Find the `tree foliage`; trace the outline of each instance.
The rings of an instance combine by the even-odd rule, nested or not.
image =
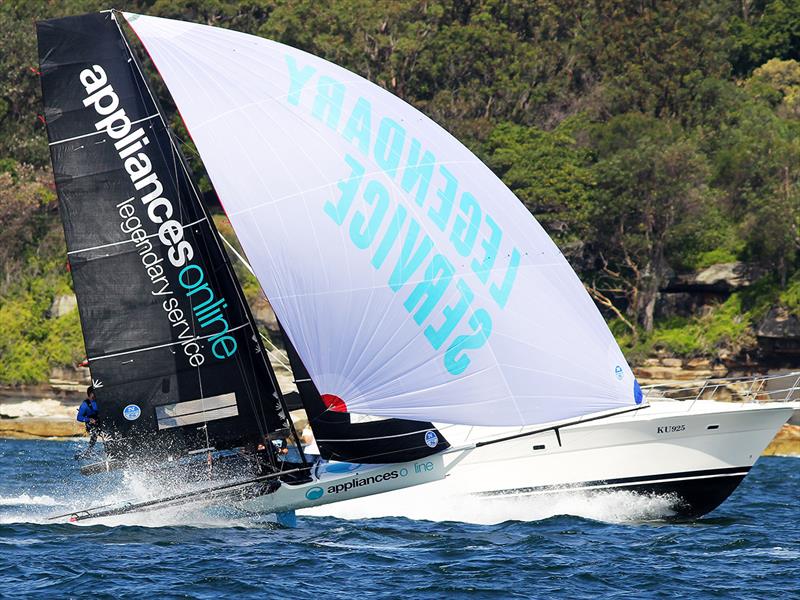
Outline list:
[[[309,0],[142,0],[120,3],[117,8],[232,28],[293,45],[351,69],[418,107],[466,143],[506,182],[560,245],[599,304],[633,346],[688,348],[673,322],[658,324],[655,307],[660,289],[675,272],[735,260],[755,261],[769,272],[776,290],[769,298],[788,306],[796,296],[800,233],[800,0],[593,0],[338,0],[322,3]],[[46,311],[39,302],[32,314],[23,315],[17,300],[41,294],[50,298],[69,282],[63,271],[63,239],[59,237],[47,171],[48,157],[40,106],[33,21],[105,8],[93,0],[0,2],[0,213],[1,225],[0,320],[23,322],[33,335],[16,341],[14,353],[37,347],[49,334],[37,326]],[[751,310],[734,301],[684,326],[705,342],[690,351],[710,352],[754,323]],[[38,356],[48,364],[64,360],[72,352]],[[155,85],[167,108],[173,106],[163,85]],[[177,113],[170,116],[178,134],[186,138]],[[25,380],[42,371],[43,363],[26,370]],[[199,178],[203,167],[189,152]]]

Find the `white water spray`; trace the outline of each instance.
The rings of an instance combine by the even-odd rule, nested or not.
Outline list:
[[[494,496],[456,495],[434,492],[430,488],[420,489],[411,488],[394,492],[299,511],[302,516],[331,516],[348,519],[391,517],[404,517],[417,520],[444,521],[456,521],[479,524],[495,524],[507,521],[537,521],[560,515],[571,515],[598,521],[615,523],[657,520],[673,516],[676,498],[668,496],[645,495],[627,491],[607,491],[597,492],[567,491],[556,493],[525,496]]]

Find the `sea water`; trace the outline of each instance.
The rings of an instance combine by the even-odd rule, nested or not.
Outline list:
[[[110,519],[100,524],[48,523],[47,517],[83,507],[153,494],[147,483],[120,473],[82,478],[72,456],[85,442],[0,440],[0,597],[191,598],[238,597],[267,598],[537,598],[546,597],[569,598],[680,596],[696,598],[800,598],[800,458],[762,458],[732,497],[709,516],[683,524],[658,520],[670,511],[670,500],[621,492],[592,497],[576,493],[514,500],[430,497],[423,494],[397,502],[385,495],[349,508],[346,502],[312,515],[299,515],[297,528],[285,529],[265,520],[211,508],[183,507]]]

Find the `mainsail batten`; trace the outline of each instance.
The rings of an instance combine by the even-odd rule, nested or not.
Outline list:
[[[228,30],[138,15],[126,15],[168,86],[253,267],[291,341],[321,395],[341,398],[349,412],[436,422],[490,425],[520,425],[558,421],[586,414],[634,406],[641,401],[632,373],[600,314],[562,254],[514,195],[471,153],[435,123],[388,92],[342,68],[288,46]]]
[[[254,339],[257,334],[213,225],[196,196],[161,115],[113,17],[110,12],[37,23],[46,120],[60,208],[90,368],[100,406],[100,419],[110,439],[105,446],[112,456],[174,455],[204,448],[222,448],[255,442],[286,424],[269,370]]]

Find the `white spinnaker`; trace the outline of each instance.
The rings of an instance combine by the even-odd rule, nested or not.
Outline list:
[[[422,113],[375,84],[318,57],[269,40],[229,30],[154,17],[126,14],[171,92],[237,234],[270,301],[321,394],[341,397],[350,412],[449,423],[485,425],[524,425],[556,421],[635,405],[634,377],[607,326],[570,266],[539,224],[505,185],[463,145]]]

